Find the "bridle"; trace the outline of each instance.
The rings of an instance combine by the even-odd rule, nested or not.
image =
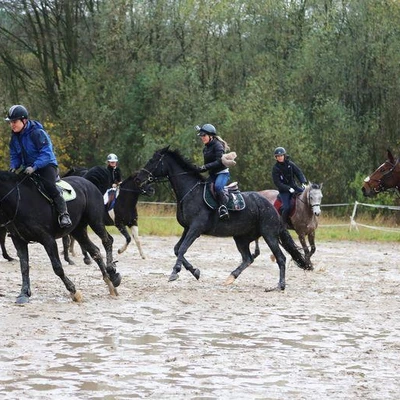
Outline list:
[[[139,172],[143,172],[147,174],[147,179],[140,184],[140,187],[146,183],[151,183],[164,182],[169,181],[171,177],[185,175],[191,173],[186,171],[178,173],[179,174],[170,175],[167,173],[164,174],[164,166],[163,159],[165,155],[158,152],[155,154],[160,156],[160,157],[155,165],[151,171],[143,167]],[[181,199],[179,202],[180,205],[186,197],[198,186],[201,184],[204,184],[204,182],[198,181]],[[154,177],[153,173],[158,167],[161,162],[161,168],[160,175],[164,175],[163,178]]]
[[[383,192],[389,189],[392,189],[385,186],[385,179],[390,178],[395,170],[395,169],[399,162],[399,160],[397,160],[394,164],[389,161],[386,161],[385,164],[387,163],[391,165],[391,168],[386,171],[384,171],[379,179],[373,178],[369,176],[363,180],[369,187],[373,192],[378,193]],[[377,186],[376,187],[372,187],[370,183],[371,181],[373,182],[377,182]],[[397,190],[399,190],[399,186],[396,184],[393,188]],[[377,169],[379,170],[381,167]],[[376,173],[372,174],[373,175]]]

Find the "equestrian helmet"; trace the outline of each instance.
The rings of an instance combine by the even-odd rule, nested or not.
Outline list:
[[[13,105],[9,110],[6,118],[4,119],[7,121],[15,121],[17,120],[28,119],[28,112],[26,108],[24,106],[20,105]]]
[[[214,136],[217,134],[216,129],[212,124],[205,124],[201,127],[197,126],[196,128],[198,131],[198,136],[203,136],[205,135]]]
[[[107,162],[118,162],[118,158],[116,154],[112,153],[110,153],[107,157]]]
[[[284,155],[286,154],[286,150],[282,147],[277,147],[274,152],[274,155],[275,157],[280,155]]]

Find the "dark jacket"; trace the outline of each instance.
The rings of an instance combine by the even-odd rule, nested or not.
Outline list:
[[[210,175],[214,175],[221,171],[228,169],[222,164],[221,158],[224,153],[224,146],[222,142],[216,139],[213,139],[204,146],[203,149],[204,165],[207,171],[209,171]]]
[[[20,133],[12,133],[11,139],[9,144],[10,154],[10,168],[17,169],[22,166],[25,168],[31,166],[37,170],[51,164],[57,167],[57,161],[53,150],[53,146],[50,137],[39,122],[31,120],[28,120],[25,129]]]
[[[279,192],[289,192],[289,189],[292,188],[297,192],[301,192],[303,190],[296,184],[296,179],[302,184],[306,184],[307,181],[303,173],[299,167],[293,162],[286,157],[285,156],[285,161],[281,163],[280,162],[276,162],[272,170],[272,175],[273,181],[277,188]]]
[[[113,167],[109,165],[107,166],[107,170],[109,174],[111,185],[111,186],[114,184],[119,184],[122,180],[122,176],[121,171],[119,167]]]

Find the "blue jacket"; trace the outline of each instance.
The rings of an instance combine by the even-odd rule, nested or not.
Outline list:
[[[20,133],[12,133],[12,134],[9,146],[10,152],[10,168],[17,169],[22,166],[25,168],[31,166],[37,169],[39,169],[51,164],[57,167],[57,161],[53,150],[53,146],[50,137],[39,122],[31,120],[28,120],[25,129]]]

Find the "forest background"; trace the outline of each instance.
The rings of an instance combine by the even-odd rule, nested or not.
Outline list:
[[[271,176],[274,147],[283,146],[312,182],[324,182],[324,203],[364,201],[360,190],[363,178],[385,161],[387,147],[397,155],[399,148],[400,100],[400,2],[396,0],[201,0],[112,0],[105,1],[85,0],[0,1],[0,110],[4,116],[12,104],[24,104],[32,118],[41,121],[52,137],[62,172],[73,166],[105,165],[107,153],[117,153],[124,176],[143,166],[156,149],[169,145],[197,164],[202,164],[202,145],[193,126],[211,122],[238,155],[238,164],[231,170],[232,180],[239,181],[241,190],[259,190],[273,187]],[[0,169],[8,168],[9,125],[0,123]],[[160,187],[154,200],[171,200],[171,192]],[[380,203],[392,204],[399,201],[395,196],[380,197]]]

